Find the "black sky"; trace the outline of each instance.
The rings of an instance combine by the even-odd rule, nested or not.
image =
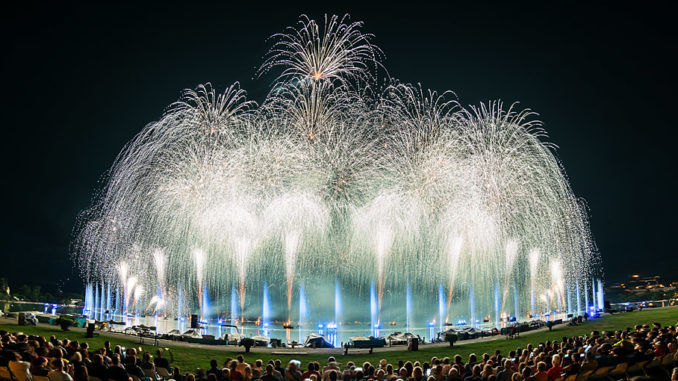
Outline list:
[[[386,55],[385,65],[393,77],[437,90],[454,90],[463,105],[500,98],[537,111],[565,167],[575,193],[589,202],[592,232],[600,250],[607,280],[616,280],[634,272],[678,278],[676,247],[676,162],[674,153],[676,61],[675,11],[657,4],[637,2],[635,7],[572,4],[500,5],[483,2],[448,3],[443,7],[418,1],[403,5],[378,6],[362,3],[332,2],[270,6],[258,1],[213,4],[105,5],[50,5],[28,4],[19,9],[6,8],[1,12],[3,93],[2,116],[4,179],[1,275],[18,282],[34,282],[77,291],[81,285],[67,252],[77,212],[87,207],[103,175],[125,143],[147,123],[160,117],[165,107],[177,99],[182,89],[210,81],[219,89],[239,80],[252,98],[261,102],[270,83],[251,79],[267,48],[266,38],[294,23],[302,12],[319,19],[324,13],[351,14],[353,20],[362,20]]]

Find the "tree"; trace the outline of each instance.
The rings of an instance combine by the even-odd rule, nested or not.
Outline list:
[[[68,331],[70,326],[73,325],[74,325],[74,321],[73,321],[62,316],[60,316],[56,321],[57,324],[61,326],[62,331]]]
[[[0,277],[0,298],[5,298],[3,297],[9,296],[9,285],[6,278],[2,277],[1,279]]]
[[[250,348],[255,344],[254,340],[250,338],[244,338],[240,340],[239,345],[245,347],[245,352],[248,353],[250,352]]]
[[[458,335],[456,333],[450,332],[446,332],[445,337],[445,341],[449,342],[451,348],[453,345],[458,339]]]
[[[41,298],[41,287],[38,285],[31,287],[30,298],[33,301],[42,301]]]

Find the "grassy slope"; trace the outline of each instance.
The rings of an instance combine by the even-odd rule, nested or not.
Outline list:
[[[645,324],[658,321],[663,324],[676,324],[678,320],[678,308],[663,308],[606,316],[600,319],[593,320],[576,327],[559,326],[551,332],[541,332],[525,335],[513,340],[500,339],[481,343],[457,344],[454,348],[421,346],[419,352],[395,351],[381,352],[370,355],[364,354],[335,355],[339,363],[350,361],[360,363],[367,361],[374,363],[381,359],[394,363],[401,359],[427,361],[433,356],[441,357],[459,354],[465,358],[471,353],[491,353],[498,349],[505,353],[518,347],[524,347],[529,343],[535,344],[549,340],[560,339],[564,336],[581,335],[596,330],[613,330],[631,327],[636,324]],[[198,367],[208,367],[209,361],[214,358],[221,363],[227,358],[232,358],[243,352],[219,350],[213,350],[177,346],[170,347],[174,357],[173,366],[177,366],[186,371],[192,371]],[[12,324],[0,324],[0,329],[14,332],[21,331],[25,333],[46,336],[56,335],[60,338],[83,341],[85,333],[76,331],[62,332],[57,328],[19,326]],[[305,363],[311,361],[318,361],[324,364],[329,356],[325,353],[292,356],[274,355],[267,353],[252,353],[245,356],[247,362],[252,362],[256,359],[267,361],[271,358],[277,358],[285,362],[295,358]],[[150,345],[139,345],[137,340],[126,340],[99,336],[87,340],[92,348],[102,347],[105,340],[111,340],[113,345],[132,346],[154,351],[154,347]]]

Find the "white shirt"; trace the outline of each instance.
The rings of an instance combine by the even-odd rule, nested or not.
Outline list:
[[[50,381],[73,381],[70,375],[67,373],[63,371],[59,370],[53,370],[48,373],[47,377],[48,377]]]

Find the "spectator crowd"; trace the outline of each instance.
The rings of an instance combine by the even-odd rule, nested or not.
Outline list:
[[[0,331],[0,371],[5,370],[0,376],[18,381],[253,381],[481,381],[536,381],[577,380],[595,378],[616,380],[639,379],[678,380],[677,326],[665,326],[655,323],[618,331],[598,332],[525,346],[505,353],[497,349],[494,353],[472,354],[466,359],[459,355],[435,357],[426,362],[400,360],[396,364],[383,360],[375,364],[368,362],[358,364],[348,360],[344,365],[331,356],[325,364],[309,362],[303,366],[296,359],[285,364],[278,360],[246,362],[242,356],[224,361],[211,360],[209,367],[186,373],[171,365],[160,347],[153,355],[149,352],[138,353],[135,348],[114,347],[107,341],[102,348],[91,349],[86,342],[63,340]]]

